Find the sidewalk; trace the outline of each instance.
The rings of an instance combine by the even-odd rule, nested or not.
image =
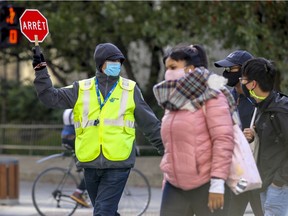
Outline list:
[[[4,157],[15,158],[19,161],[19,170],[20,174],[19,179],[20,179],[19,186],[19,204],[15,205],[0,205],[0,216],[39,216],[33,205],[31,195],[32,187],[32,183],[36,176],[42,171],[48,167],[61,167],[66,168],[70,160],[61,158],[55,159],[44,163],[38,164],[35,162],[43,157],[35,156],[4,155],[0,154],[0,158]],[[163,176],[160,170],[159,165],[161,157],[139,157],[136,161],[135,167],[142,171],[149,180],[151,187],[151,201],[149,207],[147,211],[143,216],[158,216],[160,207],[162,191],[161,192],[162,178]],[[80,208],[82,209],[77,209],[74,215],[77,216],[92,216],[92,209],[84,209]],[[249,206],[244,216],[254,216],[251,212],[251,208]],[[134,215],[123,215],[124,216],[136,216]]]
[[[25,181],[21,181],[20,183],[20,187],[19,204],[13,205],[0,205],[0,216],[38,216],[38,214],[33,205],[31,195],[32,186],[32,182]],[[161,189],[159,188],[152,188],[151,201],[149,207],[147,211],[144,215],[147,216],[155,216],[159,215],[159,211],[161,198]],[[76,216],[92,216],[92,213],[93,209],[91,208],[88,209],[84,208],[78,208],[74,214]]]
[[[20,187],[19,204],[15,205],[0,205],[0,216],[38,216],[38,214],[33,205],[31,195],[32,182],[26,181],[21,181],[20,183]],[[152,192],[151,201],[148,209],[144,216],[155,216],[159,215],[159,211],[161,199],[161,188],[152,188]],[[80,208],[79,207],[74,214],[76,216],[92,216],[92,208],[88,209]],[[245,214],[245,216],[253,216],[253,215],[250,208],[248,208]]]

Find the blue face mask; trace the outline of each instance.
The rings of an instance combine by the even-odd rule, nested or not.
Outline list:
[[[121,66],[120,62],[107,62],[106,65],[106,69],[104,71],[105,74],[109,76],[118,76],[120,74]]]

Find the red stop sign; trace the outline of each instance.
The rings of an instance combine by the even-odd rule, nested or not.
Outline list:
[[[20,22],[20,26],[22,34],[31,42],[35,42],[35,36],[38,36],[38,40],[39,42],[43,42],[43,41],[49,33],[48,25],[48,21],[47,20],[38,10],[34,9],[26,9],[20,18],[19,17]]]

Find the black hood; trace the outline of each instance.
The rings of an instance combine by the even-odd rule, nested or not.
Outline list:
[[[96,63],[96,66],[97,70],[101,72],[100,68],[104,63],[107,60],[120,60],[121,64],[122,64],[125,59],[125,58],[121,51],[114,45],[110,43],[101,43],[103,44],[98,44],[95,49],[94,55],[94,59]]]

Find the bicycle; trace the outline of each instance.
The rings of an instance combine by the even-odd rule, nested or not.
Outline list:
[[[80,205],[69,197],[74,191],[83,176],[82,169],[72,173],[73,169],[75,166],[76,155],[72,150],[72,156],[65,151],[59,154],[55,154],[42,158],[36,162],[39,163],[61,157],[71,157],[71,161],[69,163],[67,168],[53,167],[48,168],[41,172],[34,180],[32,188],[32,198],[33,204],[37,211],[42,216],[69,215],[73,215]],[[145,175],[140,171],[134,168],[132,168],[121,198],[118,208],[118,212],[122,215],[126,215],[141,216],[148,208],[151,197],[151,187]],[[86,190],[84,196],[89,202],[89,198]],[[75,173],[79,173],[76,178]]]

